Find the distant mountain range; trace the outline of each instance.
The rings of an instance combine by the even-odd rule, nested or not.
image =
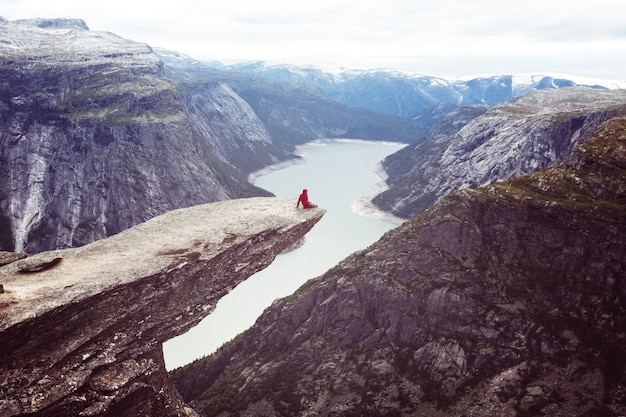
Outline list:
[[[224,66],[218,63],[210,63],[216,67],[236,72],[247,73],[274,80],[315,87],[327,97],[340,102],[352,108],[366,108],[379,113],[411,118],[420,117],[424,111],[443,102],[451,103],[459,106],[481,104],[491,106],[512,98],[521,96],[535,90],[560,88],[576,86],[588,86],[594,88],[608,88],[598,83],[577,83],[571,78],[558,77],[547,75],[498,75],[478,77],[467,80],[450,80],[433,76],[412,74],[389,70],[354,70],[331,73],[312,67],[251,62]]]
[[[205,73],[228,84],[251,104],[261,119],[268,122],[262,113],[267,112],[267,101],[254,105],[256,94],[249,94],[253,90],[259,92],[259,84],[267,86],[273,95],[280,91],[283,101],[287,92],[290,101],[295,97],[305,97],[308,102],[312,96],[318,101],[322,97],[353,109],[365,109],[381,115],[396,116],[413,121],[413,139],[418,140],[427,135],[429,130],[450,111],[461,106],[477,105],[492,106],[537,90],[582,86],[598,89],[613,87],[609,82],[575,82],[574,77],[543,75],[496,75],[472,78],[468,80],[449,80],[440,77],[405,73],[391,70],[353,70],[331,73],[315,67],[286,64],[274,64],[258,61],[225,65],[219,62],[202,62],[174,51],[156,48],[157,54],[170,66],[181,68],[186,72]],[[404,135],[397,139],[404,142]],[[375,121],[369,124],[380,124]]]

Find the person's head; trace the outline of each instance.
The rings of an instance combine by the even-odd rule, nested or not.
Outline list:
[[[302,193],[305,194],[307,194],[308,190],[307,192],[307,189],[303,189]]]

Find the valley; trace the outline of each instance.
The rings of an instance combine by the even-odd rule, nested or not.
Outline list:
[[[202,61],[105,32],[93,31],[80,19],[0,21],[0,256],[0,370],[0,416],[259,416],[470,416],[626,416],[626,332],[626,240],[626,89],[546,75],[520,77],[508,74],[453,80],[375,70],[332,74],[309,68],[253,63],[230,65]],[[357,165],[370,170],[371,164],[338,146],[330,165],[311,172],[289,171],[289,190],[266,190],[256,174],[277,165],[302,168],[301,146],[319,146],[326,137],[400,144],[381,163],[387,186],[364,211],[402,219],[398,226],[387,224],[361,240],[366,228],[357,223],[344,232],[369,246],[346,245],[330,235],[320,238],[330,263],[311,266],[263,310],[236,338],[182,368],[167,372],[162,344],[195,326],[242,282],[268,267],[290,245],[320,239],[311,232],[346,208],[344,197],[361,196],[368,182],[346,176]],[[308,188],[320,208],[298,212],[293,206],[301,188]],[[308,178],[328,176],[330,183],[316,184]]]
[[[265,309],[277,299],[290,295],[309,280],[320,275],[347,256],[372,244],[396,224],[386,220],[385,212],[372,212],[369,200],[379,188],[382,180],[376,171],[377,165],[382,158],[402,148],[403,144],[348,140],[324,140],[297,147],[297,152],[303,159],[301,163],[270,172],[255,179],[254,184],[280,197],[291,198],[295,206],[299,189],[307,186],[316,204],[327,212],[324,216],[299,244],[296,248],[278,256],[271,265],[247,279],[219,301],[215,311],[189,332],[165,343],[163,347],[166,366],[170,369],[185,365],[197,359],[210,354],[252,325]],[[364,217],[358,213],[366,213],[371,217]]]

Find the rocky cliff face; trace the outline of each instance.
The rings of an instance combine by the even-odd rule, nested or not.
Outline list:
[[[626,90],[597,90],[578,87],[555,90],[537,91],[512,101],[498,105],[481,115],[479,111],[467,111],[459,118],[456,113],[451,114],[432,130],[430,136],[424,141],[404,149],[383,161],[383,166],[387,172],[389,189],[375,198],[374,203],[381,209],[392,212],[400,217],[410,218],[421,212],[450,192],[459,189],[476,187],[548,167],[570,153],[592,130],[611,117],[626,114]]]
[[[322,276],[306,284],[293,295],[270,306],[251,329],[212,356],[176,373],[176,384],[182,394],[201,415],[310,416],[518,416],[539,415],[562,416],[617,416],[626,414],[625,346],[626,298],[626,118],[610,119],[593,130],[580,130],[565,162],[537,172],[472,190],[455,191],[428,210],[389,233],[371,247],[349,257]],[[575,127],[567,120],[561,126]]]
[[[192,93],[166,77],[160,60],[147,45],[125,40],[110,33],[90,32],[82,21],[39,21],[0,22],[0,121],[0,249],[34,253],[42,250],[77,246],[111,235],[171,209],[237,197],[269,194],[247,183],[248,174],[286,156],[271,140],[263,125],[243,100],[227,87],[216,83],[200,85]]]
[[[295,210],[293,199],[251,198],[203,205],[172,211],[113,236],[79,248],[45,252],[19,260],[0,268],[0,366],[0,416],[192,416],[196,415],[181,399],[171,384],[164,366],[161,343],[184,332],[213,311],[218,300],[240,282],[269,264],[277,254],[304,236],[324,214],[323,209]]]

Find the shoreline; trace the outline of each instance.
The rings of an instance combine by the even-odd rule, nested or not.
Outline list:
[[[388,177],[380,161],[376,166],[375,172],[382,180],[375,185],[373,194],[361,197],[356,200],[354,200],[351,206],[352,212],[359,216],[367,218],[389,222],[398,226],[409,220],[396,216],[389,212],[379,209],[373,202],[373,198],[389,188],[386,182],[387,177]]]
[[[273,164],[259,170],[253,172],[249,174],[247,180],[251,185],[255,185],[256,180],[260,177],[267,175],[273,172],[293,166],[306,163],[306,160],[301,156],[294,152],[296,156],[292,158]]]
[[[322,139],[316,139],[297,146],[293,153],[295,157],[268,166],[262,169],[249,174],[248,180],[253,186],[258,178],[279,170],[306,163],[306,149],[315,146],[325,146],[326,143],[336,142],[359,143],[366,143],[370,144],[395,146],[400,145],[407,146],[409,145],[401,142],[385,141],[377,141],[360,139],[342,138],[326,138]],[[358,216],[387,222],[398,226],[408,220],[397,216],[389,212],[379,209],[373,202],[373,198],[389,188],[386,182],[388,176],[380,161],[375,167],[375,173],[380,177],[381,181],[374,185],[374,190],[373,194],[362,196],[352,202],[351,208],[352,212]]]

